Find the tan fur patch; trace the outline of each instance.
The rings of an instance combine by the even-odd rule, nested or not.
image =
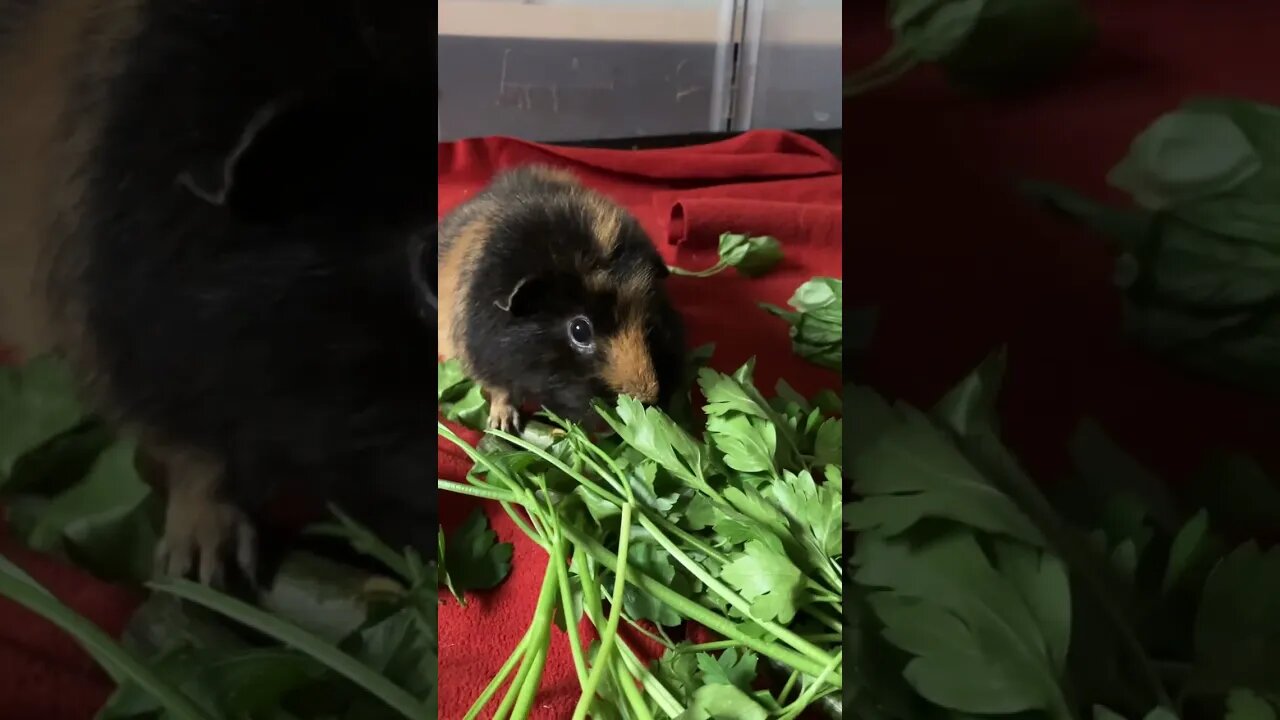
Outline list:
[[[60,130],[65,113],[77,49],[92,2],[53,2],[33,13],[24,25],[10,36],[11,45],[0,61],[0,107],[7,109],[0,127],[0,341],[18,348],[27,356],[51,350],[55,337],[46,300],[43,258],[52,237],[60,186],[69,179],[67,171],[54,160],[61,143]]]
[[[530,173],[543,179],[548,181],[562,183],[576,186],[580,186],[580,181],[574,174],[567,170],[546,165],[532,165],[528,167]]]
[[[586,273],[583,277],[583,284],[588,291],[596,293],[601,293],[613,289],[613,284],[609,275],[604,270],[593,270]]]
[[[76,291],[85,250],[76,235],[84,186],[83,167],[99,138],[109,79],[118,73],[129,39],[137,32],[137,0],[53,0],[42,4],[10,38],[11,44],[0,60],[0,106],[9,110],[0,126],[0,273],[0,342],[17,346],[26,356],[55,349],[67,354],[91,389],[97,385],[93,350],[85,334]]]
[[[438,267],[438,347],[440,356],[445,360],[456,358],[465,366],[469,364],[462,335],[465,324],[462,314],[469,298],[469,285],[476,265],[491,234],[489,222],[482,212],[460,226],[452,238],[442,238],[442,252]]]
[[[618,243],[622,225],[622,214],[620,209],[608,199],[594,192],[589,191],[584,194],[585,205],[590,216],[590,222],[593,238],[602,254],[607,255],[615,249]]]
[[[625,320],[619,331],[603,343],[604,359],[603,380],[612,391],[631,396],[642,402],[653,403],[657,401],[659,388],[655,369],[647,347],[644,324],[637,313]]]

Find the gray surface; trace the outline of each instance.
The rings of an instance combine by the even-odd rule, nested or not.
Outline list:
[[[715,44],[695,45],[465,37],[439,36],[440,140],[489,135],[510,135],[538,141],[578,140],[678,134],[725,129],[712,127],[712,82],[716,48]]]

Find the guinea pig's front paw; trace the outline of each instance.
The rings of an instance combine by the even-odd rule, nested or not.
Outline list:
[[[174,577],[186,577],[195,569],[198,580],[205,585],[220,586],[224,584],[224,559],[228,553],[233,553],[235,563],[250,583],[256,582],[257,552],[256,531],[246,515],[234,505],[219,501],[211,501],[207,504],[185,507],[181,513],[170,512],[163,536],[157,545],[155,557],[157,573]]]
[[[514,434],[519,432],[520,422],[520,413],[508,394],[500,392],[491,392],[490,397],[490,408],[488,420],[488,427]]]

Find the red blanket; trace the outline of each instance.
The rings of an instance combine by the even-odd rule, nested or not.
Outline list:
[[[1062,443],[1082,413],[1093,415],[1145,461],[1177,480],[1207,448],[1225,444],[1256,453],[1280,472],[1280,450],[1273,441],[1277,412],[1235,393],[1196,384],[1128,349],[1120,340],[1106,254],[1095,238],[1045,218],[1009,193],[1006,180],[1028,175],[1065,181],[1088,191],[1105,192],[1102,177],[1141,127],[1191,93],[1238,95],[1280,104],[1274,28],[1280,27],[1280,6],[1270,0],[1243,0],[1227,5],[1196,0],[1133,0],[1095,3],[1102,30],[1102,45],[1072,81],[1039,97],[995,104],[955,94],[926,69],[895,87],[848,105],[846,153],[854,169],[847,229],[850,303],[872,298],[884,312],[868,370],[874,383],[915,403],[928,403],[1000,341],[1011,345],[1006,433],[1039,478],[1058,479],[1065,461]],[[743,141],[754,149],[740,160],[697,158],[709,148],[615,155],[547,149],[506,141],[464,143],[441,148],[441,196],[477,187],[495,167],[551,152],[601,186],[617,190],[664,244],[672,228],[694,248],[721,230],[718,213],[765,225],[786,214],[820,228],[829,210],[774,209],[766,201],[784,200],[762,176],[780,173],[821,186],[820,158],[792,136],[765,134]],[[108,692],[102,676],[52,629],[0,599],[0,720],[86,720]],[[467,611],[441,610],[442,718],[455,719],[507,652],[531,612],[530,578],[541,573],[543,559],[506,525],[498,524],[505,539],[517,541],[514,577],[498,591],[477,599]],[[758,292],[780,301],[786,290],[767,281],[742,282],[730,274],[713,280],[676,284],[697,339],[715,338],[724,367],[755,353],[774,352],[780,336],[755,341],[755,333],[775,332],[770,323],[743,309]],[[66,600],[115,633],[132,605],[124,594],[0,541],[0,554],[15,558]],[[885,46],[876,3],[846,3],[846,44],[849,67],[868,61]],[[559,718],[577,692],[565,669],[565,640],[557,633],[541,718]],[[804,380],[809,369],[763,357],[761,376]],[[793,261],[819,262],[823,253],[784,236]],[[702,206],[692,198],[723,195],[751,203]],[[706,252],[675,258],[689,265],[712,260]],[[442,458],[442,471],[458,474],[459,464]],[[684,215],[672,214],[678,198]]]

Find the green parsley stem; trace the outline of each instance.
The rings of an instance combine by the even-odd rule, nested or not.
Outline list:
[[[576,674],[580,685],[585,683],[586,677],[586,665],[581,646],[581,641],[578,629],[578,618],[573,615],[573,608],[572,597],[565,559],[566,554],[563,544],[562,536],[558,536],[552,546],[556,552],[549,560],[556,570],[561,602],[562,613],[565,620],[565,629],[569,638],[571,652]]]
[[[438,489],[490,500],[511,502],[517,500],[515,494],[509,491],[485,485],[460,483],[442,479],[438,479]]]
[[[819,662],[826,662],[830,657],[814,644],[810,643],[789,629],[773,621],[755,618],[750,611],[750,605],[742,597],[709,573],[699,564],[690,558],[666,537],[664,533],[645,517],[641,515],[639,522],[667,551],[701,581],[744,614],[797,650]]]
[[[632,503],[623,504],[618,557],[618,565],[615,571],[614,586],[610,602],[611,606],[610,613],[606,626],[601,635],[601,644],[573,716],[573,720],[585,720],[605,671],[610,665],[610,655],[617,640],[618,627],[623,611],[623,597],[628,569],[627,560],[630,546]]]
[[[536,455],[541,459],[551,464],[578,482],[588,487],[615,504],[622,505],[623,499],[607,490],[580,472],[570,467],[558,458],[524,439],[506,432],[498,430],[489,430],[490,434],[503,439]]]
[[[783,701],[792,690],[798,682],[802,674],[794,670],[788,674],[788,678],[781,689],[777,694],[777,698],[779,702]]]
[[[736,640],[759,653],[812,675],[818,675],[830,657],[823,654],[819,664],[808,656],[783,645],[751,637],[739,629],[732,621],[689,599],[640,571],[633,571],[628,577],[635,585],[686,617],[727,638]],[[565,526],[564,530],[569,539],[610,570],[616,572],[618,559],[613,553],[596,541],[571,526]]]
[[[523,678],[519,687],[515,705],[511,716],[512,720],[525,720],[530,713],[540,686],[542,676],[549,651],[549,638],[547,632],[539,633],[539,644],[532,648],[532,654],[530,658],[530,669],[525,678]]]
[[[705,651],[709,652],[734,648],[743,647],[741,642],[734,640],[721,640],[702,643],[692,644],[678,648],[677,651],[681,653],[693,653]]]
[[[511,504],[507,503],[502,503],[503,509],[517,526],[537,544],[545,550],[549,550],[541,534],[537,532],[525,521]]]
[[[614,661],[614,670],[616,674],[616,680],[636,717],[640,720],[654,720],[653,716],[638,689],[635,680],[626,667],[621,655],[618,655]]]
[[[518,691],[524,684],[531,668],[530,657],[536,650],[535,644],[537,633],[537,627],[530,627],[532,635],[529,646],[522,653],[519,667],[513,680],[491,720],[505,720],[515,702]]]
[[[587,438],[582,437],[579,447],[588,451],[583,457],[603,478],[611,484],[618,493],[625,494],[634,502],[633,494],[629,485],[624,485],[626,475],[610,456]],[[599,463],[593,460],[591,455],[595,455],[603,460],[612,469],[612,473],[604,472]]]
[[[718,261],[718,262],[706,269],[697,271],[684,269],[677,266],[668,266],[668,270],[672,275],[688,277],[703,278],[714,276],[731,266],[723,260]]]
[[[828,627],[833,630],[840,631],[843,629],[843,620],[838,616],[833,617],[824,609],[819,607],[811,606],[805,608],[804,612]]]
[[[621,642],[618,647],[623,651],[622,655],[634,675],[643,681],[646,693],[655,698],[669,718],[678,718],[686,710],[671,693],[648,669],[626,642]],[[596,629],[605,625],[602,604],[598,589],[600,585],[595,572],[595,561],[589,553],[579,554],[575,549],[575,561],[581,561],[580,574],[583,579],[582,585],[584,611]]]
[[[556,589],[558,575],[553,563],[554,559],[549,559],[534,616],[533,625],[536,633],[532,642],[529,673],[521,681],[512,715],[512,720],[524,720],[531,710],[537,692],[539,688],[547,657],[552,624],[552,609],[557,596]]]
[[[793,720],[802,713],[822,694],[828,679],[842,663],[843,650],[837,652],[832,660],[797,699],[793,702],[779,720]]]

